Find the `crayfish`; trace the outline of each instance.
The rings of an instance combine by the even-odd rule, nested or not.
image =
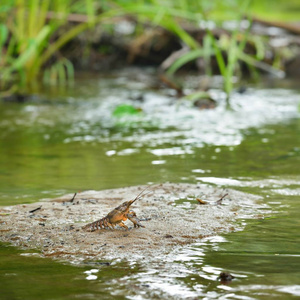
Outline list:
[[[132,210],[130,210],[130,206],[137,200],[146,195],[147,193],[143,195],[143,193],[148,187],[146,189],[142,190],[142,192],[138,194],[134,200],[126,201],[111,211],[103,218],[88,224],[81,228],[87,231],[95,231],[99,229],[105,228],[109,228],[114,229],[115,226],[118,225],[126,229],[128,229],[128,227],[122,222],[127,220],[128,219],[133,223],[135,228],[138,227],[146,227],[141,224],[139,219],[137,218],[136,213]]]

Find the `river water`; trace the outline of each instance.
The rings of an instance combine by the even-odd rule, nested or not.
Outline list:
[[[167,182],[200,182],[223,187],[228,187],[262,196],[263,209],[259,218],[241,220],[244,230],[224,235],[205,238],[192,245],[181,248],[149,265],[130,260],[77,265],[39,258],[37,251],[27,251],[0,244],[0,299],[100,299],[177,299],[295,299],[300,297],[300,233],[300,148],[299,89],[290,86],[288,82],[267,83],[250,87],[243,94],[233,93],[230,109],[226,109],[224,96],[217,87],[212,92],[219,103],[215,110],[199,110],[186,101],[177,101],[171,90],[158,90],[153,88],[153,77],[150,70],[141,71],[131,70],[111,74],[105,77],[98,75],[81,76],[68,90],[54,91],[50,89],[22,104],[0,102],[0,205],[9,205],[26,203],[81,190],[115,188],[132,185]],[[230,284],[222,284],[216,279],[221,271],[228,271],[236,277]],[[197,85],[197,77],[189,76],[190,87]]]

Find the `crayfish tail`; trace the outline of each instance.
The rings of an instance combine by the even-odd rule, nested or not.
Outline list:
[[[88,224],[82,227],[83,230],[91,232],[105,228],[113,228],[113,225],[109,222],[108,221],[107,217],[103,218]]]

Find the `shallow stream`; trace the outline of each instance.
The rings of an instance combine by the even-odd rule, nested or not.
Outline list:
[[[81,76],[68,91],[52,92],[48,91],[23,104],[11,103],[0,103],[0,205],[10,205],[32,202],[42,198],[54,197],[81,190],[114,188],[151,183],[174,182],[206,183],[223,187],[228,187],[262,196],[265,209],[261,218],[240,220],[245,230],[225,235],[205,238],[192,245],[178,249],[166,257],[157,257],[157,262],[150,265],[129,261],[117,261],[77,265],[39,258],[35,251],[30,252],[0,244],[0,281],[1,299],[100,299],[149,299],[297,299],[300,295],[300,252],[299,248],[300,202],[300,128],[299,107],[300,91],[283,81],[268,83],[247,89],[244,94],[234,93],[230,111],[225,106],[224,96],[217,87],[212,93],[219,103],[215,110],[199,110],[186,101],[177,102],[171,90],[153,90],[153,77],[150,70],[141,71],[131,70],[105,76]],[[236,278],[228,285],[220,284],[217,278],[221,271],[230,271]],[[195,76],[188,79],[192,88],[198,84]]]

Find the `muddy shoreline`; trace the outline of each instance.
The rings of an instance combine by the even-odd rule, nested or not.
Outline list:
[[[78,193],[72,202],[73,195],[69,194],[57,199],[44,199],[39,202],[31,204],[1,207],[0,212],[1,216],[0,229],[1,235],[0,240],[25,249],[33,249],[37,251],[33,255],[62,259],[69,262],[76,263],[117,259],[128,259],[148,261],[155,260],[156,256],[167,254],[175,248],[196,242],[204,237],[216,235],[220,233],[237,231],[243,229],[238,219],[261,217],[257,211],[259,197],[229,189],[222,189],[205,185],[195,184],[178,184],[166,183],[154,187],[152,192],[135,202],[132,208],[141,220],[145,228],[133,228],[133,224],[129,220],[124,223],[129,227],[129,231],[117,226],[114,230],[103,229],[93,232],[82,231],[82,226],[103,217],[110,211],[125,201],[133,199],[140,193],[145,186],[137,186],[101,191],[89,191]],[[226,193],[228,193],[220,205],[215,202]],[[208,203],[200,205],[195,198],[201,198]]]

